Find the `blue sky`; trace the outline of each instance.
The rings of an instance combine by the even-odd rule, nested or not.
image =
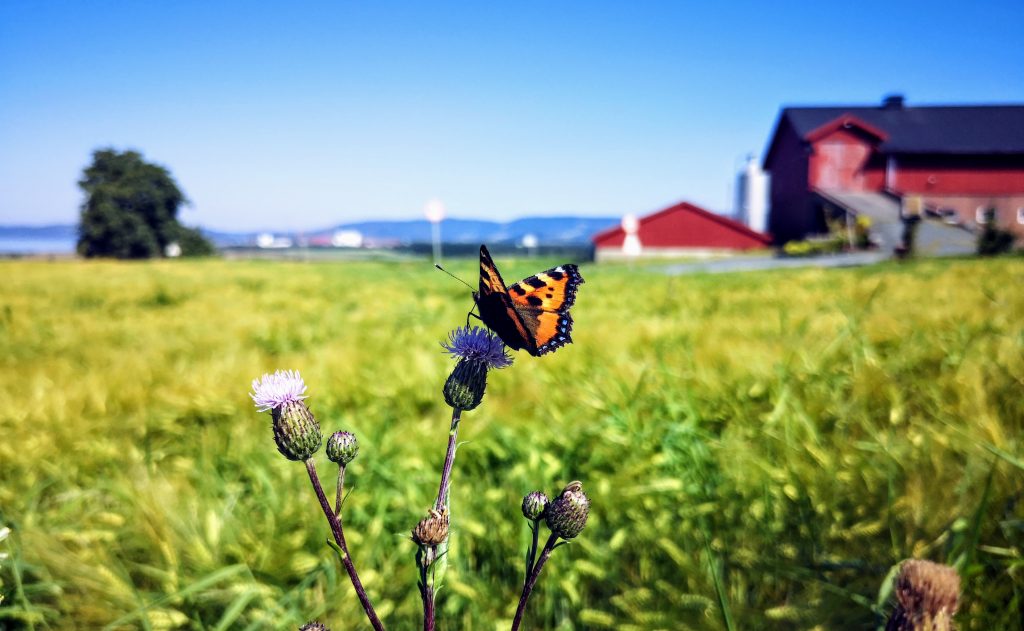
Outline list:
[[[908,104],[1024,102],[1024,9],[1019,0],[1000,2],[717,3],[643,2],[394,3],[137,2],[6,0],[0,3],[0,224],[72,223],[82,199],[75,183],[95,147],[133,148],[170,169],[194,204],[182,212],[184,222],[219,229],[313,229],[351,220],[420,217],[426,200],[442,198],[450,216],[508,219],[526,215],[646,213],[683,198],[717,211],[730,210],[733,175],[744,153],[762,153],[780,106],[790,104],[873,104],[890,92],[906,93]]]

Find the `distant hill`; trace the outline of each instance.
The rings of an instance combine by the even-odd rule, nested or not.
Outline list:
[[[484,243],[516,243],[529,234],[535,235],[541,245],[588,245],[593,234],[619,223],[619,218],[567,217],[533,217],[519,219],[509,222],[462,219],[447,219],[441,223],[441,239],[447,243],[475,244]],[[365,239],[373,241],[394,241],[405,244],[429,242],[431,238],[431,225],[425,220],[404,221],[368,221],[343,224],[307,235],[313,237],[328,236],[339,230],[356,230],[362,233]]]
[[[58,240],[77,239],[77,226],[72,224],[61,224],[57,225],[33,226],[0,226],[0,238],[11,239],[46,240]]]
[[[447,219],[441,223],[442,240],[447,243],[460,244],[515,244],[528,234],[536,236],[541,246],[589,245],[591,235],[619,223],[618,217],[562,217],[530,217],[507,222],[465,219]],[[334,232],[341,230],[358,230],[368,242],[404,245],[429,242],[431,238],[431,225],[425,220],[391,221],[366,221],[340,224],[333,227],[303,232],[278,232],[273,234],[298,239],[329,239]],[[21,240],[67,242],[73,243],[77,236],[77,226],[72,224],[43,226],[0,226],[0,240],[15,242]],[[204,234],[220,247],[253,245],[259,232],[234,232],[207,230],[203,229]]]

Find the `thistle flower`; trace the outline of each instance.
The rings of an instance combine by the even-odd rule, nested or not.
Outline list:
[[[581,482],[574,481],[565,487],[560,496],[549,503],[545,512],[546,523],[554,534],[564,539],[572,539],[582,532],[589,514],[590,500],[583,491]]]
[[[507,352],[501,339],[483,327],[458,327],[451,332],[447,343],[442,341],[441,345],[453,359],[480,361],[486,363],[488,368],[500,369],[511,366],[513,359]]]
[[[464,410],[472,410],[480,404],[485,393],[487,372],[490,369],[500,369],[511,365],[512,360],[505,350],[503,341],[485,329],[477,327],[456,328],[451,334],[447,343],[442,343],[442,347],[454,358],[460,359],[455,368],[446,381],[443,390],[446,403],[453,408]]]
[[[312,621],[302,625],[299,629],[299,631],[330,631],[327,626],[317,621]]]
[[[330,436],[327,442],[326,449],[326,453],[329,459],[343,467],[348,465],[357,456],[359,449],[357,440],[355,435],[346,431],[337,431]]]
[[[922,560],[909,559],[903,563],[895,581],[895,589],[898,605],[890,618],[886,627],[887,631],[950,631],[954,628],[953,619],[958,607],[960,579],[955,569],[949,566]]]
[[[307,459],[320,448],[322,441],[322,434],[318,423],[303,401],[306,387],[297,371],[278,371],[271,375],[265,374],[262,378],[253,381],[253,391],[250,395],[259,411],[270,411],[275,442],[280,453],[290,460],[303,461]]]
[[[253,392],[249,394],[260,412],[271,410],[290,402],[295,402],[307,398],[305,394],[306,385],[297,371],[283,371],[279,370],[272,374],[264,374],[262,378],[253,380],[252,384]]]
[[[537,521],[543,517],[546,508],[549,502],[549,498],[542,491],[534,491],[524,496],[522,504],[522,512],[525,518],[531,521]]]

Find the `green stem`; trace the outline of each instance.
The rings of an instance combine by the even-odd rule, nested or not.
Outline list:
[[[358,598],[373,628],[377,631],[383,631],[384,627],[374,609],[358,576],[347,547],[341,521],[332,509],[320,483],[313,459],[309,458],[305,463],[310,480],[332,532],[335,542],[343,554],[339,555],[352,583]]]
[[[538,560],[524,586],[511,629],[511,631],[518,631],[524,615],[527,602],[538,579],[542,568],[552,552],[558,539],[557,535],[552,533],[547,541],[545,546]]]
[[[340,512],[343,493],[345,474],[346,469],[345,465],[339,465],[338,481],[337,482],[335,504],[334,511],[336,516],[340,519]]]
[[[524,579],[524,584],[528,580],[531,573],[532,573],[535,561],[539,539],[539,529],[540,519],[533,521],[531,526],[532,534],[532,540],[527,557]]]
[[[440,482],[438,494],[435,503],[434,508],[439,511],[443,508],[447,508],[449,504],[450,480],[456,449],[458,428],[462,410],[458,408],[453,408],[448,444]]]

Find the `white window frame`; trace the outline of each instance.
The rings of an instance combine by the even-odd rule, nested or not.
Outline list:
[[[984,205],[976,207],[975,218],[975,222],[980,225],[986,223],[986,214],[990,207]]]
[[[1018,208],[1016,213],[1017,219],[1017,223],[1020,224],[1024,224],[1024,206]]]

